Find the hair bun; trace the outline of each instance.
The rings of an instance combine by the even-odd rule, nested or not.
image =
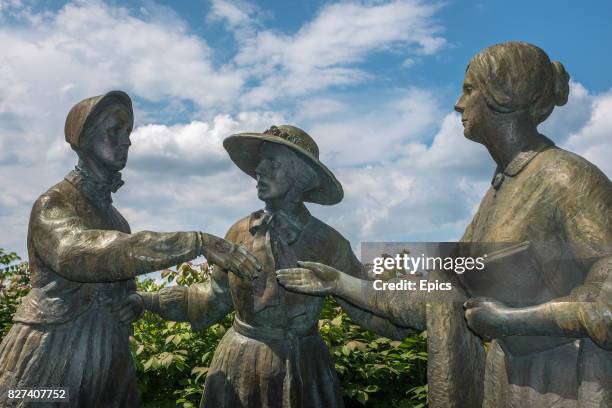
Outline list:
[[[559,106],[565,105],[567,103],[569,92],[569,81],[570,77],[564,67],[562,63],[558,61],[551,62],[554,78],[554,100],[556,105]]]

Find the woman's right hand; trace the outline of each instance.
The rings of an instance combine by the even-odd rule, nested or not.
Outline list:
[[[333,294],[336,289],[341,272],[334,268],[321,263],[311,262],[298,262],[299,268],[291,268],[276,270],[277,279],[282,286],[289,290],[311,295],[324,296],[329,294]]]
[[[256,278],[261,270],[261,266],[255,257],[242,245],[236,245],[222,238],[206,233],[201,233],[202,241],[202,253],[209,262],[231,272],[244,279],[252,280]]]

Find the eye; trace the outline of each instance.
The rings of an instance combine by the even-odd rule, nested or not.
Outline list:
[[[121,128],[117,126],[112,126],[107,129],[107,133],[109,138],[113,144],[118,144],[119,142],[120,137],[121,133]]]
[[[473,91],[473,87],[470,85],[464,85],[463,88],[464,93],[469,94]]]

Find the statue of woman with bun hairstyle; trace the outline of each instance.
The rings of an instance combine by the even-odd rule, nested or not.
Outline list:
[[[612,407],[612,229],[612,183],[596,166],[579,156],[556,146],[537,129],[555,107],[566,104],[569,91],[569,76],[560,62],[551,62],[545,52],[536,46],[521,42],[508,42],[486,48],[473,57],[466,70],[462,93],[454,108],[461,116],[465,137],[485,146],[498,166],[491,185],[463,236],[459,248],[474,249],[477,243],[522,243],[521,248],[528,248],[536,266],[529,270],[527,262],[506,263],[506,274],[500,276],[498,295],[488,299],[473,297],[464,303],[455,301],[433,302],[417,292],[375,291],[369,282],[360,281],[325,265],[310,263],[302,264],[303,268],[277,272],[280,282],[288,289],[310,293],[331,293],[389,319],[398,325],[427,329],[429,401],[430,407]],[[444,271],[432,271],[427,279],[451,281],[460,299],[472,297],[479,283],[477,274],[473,280]],[[511,284],[518,285],[521,303],[500,302],[511,288]],[[491,340],[485,354],[482,339]]]

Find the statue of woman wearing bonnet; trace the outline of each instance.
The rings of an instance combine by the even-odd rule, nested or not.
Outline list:
[[[66,120],[65,138],[79,157],[78,165],[61,181],[42,194],[35,202],[30,217],[28,236],[28,249],[32,289],[23,299],[13,318],[14,324],[0,345],[0,407],[40,406],[40,401],[30,402],[12,396],[10,390],[30,388],[42,389],[64,388],[68,391],[63,400],[44,403],[44,406],[119,408],[139,406],[136,377],[128,341],[132,323],[144,310],[143,299],[136,293],[135,276],[169,267],[204,254],[210,261],[245,277],[255,276],[257,267],[256,260],[243,248],[212,235],[200,232],[160,232],[144,231],[132,233],[127,222],[112,204],[111,194],[123,185],[120,171],[126,166],[133,122],[133,111],[130,97],[122,91],[112,91],[107,94],[85,99],[71,109]]]
[[[569,91],[569,76],[560,62],[551,62],[543,50],[527,43],[509,42],[484,49],[471,59],[465,75],[462,94],[455,106],[461,117],[466,137],[485,146],[498,166],[491,185],[457,247],[461,256],[479,256],[480,242],[511,248],[498,278],[485,284],[486,273],[495,273],[494,267],[461,276],[443,271],[432,271],[428,278],[451,281],[459,298],[471,298],[464,303],[453,301],[433,302],[417,291],[410,293],[374,291],[371,286],[324,265],[307,263],[305,269],[278,272],[279,280],[289,289],[311,293],[332,293],[403,326],[428,329],[428,367],[429,401],[431,407],[612,407],[612,183],[596,166],[579,156],[557,147],[536,129],[556,107],[566,104]],[[485,357],[481,339],[491,340]]]

